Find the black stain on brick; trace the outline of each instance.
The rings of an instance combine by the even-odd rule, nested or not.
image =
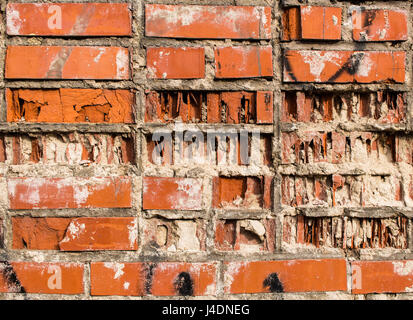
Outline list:
[[[329,82],[333,82],[341,76],[345,72],[351,75],[355,75],[357,72],[364,57],[365,52],[359,52],[352,54],[350,57],[336,73],[326,81]]]
[[[269,287],[270,292],[275,293],[284,292],[284,289],[282,284],[278,277],[277,273],[272,273],[268,275],[268,276],[263,282],[264,289],[265,288]]]
[[[283,56],[283,61],[285,69],[288,74],[293,80],[295,82],[297,82],[298,81],[293,71],[289,60],[285,53]]]
[[[153,278],[154,271],[157,266],[157,264],[155,263],[148,263],[144,265],[145,271],[145,281],[144,285],[145,293],[147,294],[151,294],[151,293]]]
[[[189,273],[187,272],[182,272],[181,271],[175,280],[174,284],[176,292],[180,295],[185,296],[192,296],[193,294],[193,281]]]
[[[7,261],[4,261],[0,263],[4,265],[4,266],[2,274],[4,279],[8,285],[13,291],[13,292],[22,293],[26,293],[25,289],[21,284],[11,264]]]

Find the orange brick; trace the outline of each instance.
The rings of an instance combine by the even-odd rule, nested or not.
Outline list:
[[[280,292],[298,292],[347,291],[346,274],[346,263],[344,259],[324,259],[322,260],[301,260],[267,261],[241,262],[226,262],[227,270],[225,274],[225,279],[228,283],[225,288],[225,292],[234,294],[251,293]]]
[[[342,8],[333,7],[301,6],[299,7],[291,7],[286,9],[283,14],[283,40],[289,41],[292,40],[341,40],[341,34]]]
[[[363,83],[386,82],[390,83],[394,82],[403,83],[405,80],[405,52],[400,52],[354,51],[330,51],[286,50],[284,57],[284,82],[313,82],[336,83],[343,83],[354,82]]]
[[[351,266],[352,270],[352,293],[355,294],[380,293],[388,293],[411,292],[411,288],[413,287],[413,260],[404,260],[402,261],[360,261],[352,262]]]
[[[125,80],[130,78],[129,63],[129,53],[127,48],[115,47],[59,46],[8,46],[6,56],[6,66],[5,77],[9,79],[102,79]]]
[[[270,39],[271,35],[271,7],[225,6],[169,5],[151,4],[145,5],[145,36],[156,37],[189,38],[231,39]]]
[[[215,78],[239,78],[262,77],[273,77],[272,54],[272,47],[270,46],[261,47],[257,46],[250,46],[246,47],[224,47],[215,49]]]
[[[91,295],[94,296],[121,295],[119,296],[141,296],[145,294],[145,271],[143,263],[129,263],[107,262],[93,262],[90,267]]]
[[[198,179],[188,178],[153,177],[143,177],[143,209],[160,209],[171,210],[175,209],[186,210],[200,210],[202,207],[202,181]]]
[[[272,207],[271,200],[271,191],[272,177],[268,176],[262,177],[242,177],[238,176],[236,177],[214,177],[213,182],[213,195],[212,204],[214,208],[232,208],[255,209],[262,208],[269,209]]]
[[[127,217],[117,217],[103,218],[99,217],[87,218],[43,218],[21,217],[12,217],[13,237],[13,249],[48,250],[77,251],[106,250],[137,250],[137,245],[136,238],[137,232],[136,219]]]
[[[300,6],[301,26],[301,39],[326,40],[341,40],[341,18],[342,8],[328,7]]]
[[[408,39],[408,13],[404,10],[367,9],[363,8],[359,8],[352,11],[353,35],[353,39],[356,41],[404,41]]]
[[[7,16],[7,35],[22,35],[61,36],[131,36],[131,16],[128,4],[118,3],[46,3],[9,3],[6,10]]]
[[[171,262],[151,263],[108,263],[99,262],[91,264],[91,295],[124,295],[141,296],[145,295],[164,296],[176,296],[181,295],[188,296],[211,295],[215,295],[216,271],[216,266],[212,263],[175,263]]]
[[[31,293],[54,294],[80,294],[84,293],[83,280],[83,276],[84,268],[83,264],[77,263],[46,263],[24,262],[0,262],[0,272],[2,275],[0,278],[0,292],[22,292]]]
[[[36,177],[32,178],[20,177],[15,178],[10,178],[7,180],[8,188],[8,195],[10,203],[10,209],[44,209],[67,208],[127,208],[131,207],[131,179],[128,177],[110,177],[88,178],[44,178]]]
[[[7,122],[21,121],[34,122],[90,122],[129,123],[133,123],[133,114],[134,96],[132,92],[128,90],[94,89],[74,89],[70,88],[33,90],[33,89],[7,89],[6,90],[7,114]]]
[[[205,74],[205,57],[204,48],[194,48],[190,47],[176,48],[171,48],[168,47],[164,48],[147,48],[147,60],[148,78],[163,79],[181,79],[204,78]]]
[[[216,295],[216,267],[215,263],[188,263],[164,262],[156,265],[153,271],[153,276],[150,291],[151,294],[157,296],[173,296],[182,295],[195,296]]]
[[[269,124],[273,123],[273,93],[270,91],[258,91],[257,94],[257,100],[256,104],[257,112],[257,124]]]

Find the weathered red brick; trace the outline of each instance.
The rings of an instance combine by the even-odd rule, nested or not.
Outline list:
[[[179,48],[161,47],[163,48],[147,48],[147,60],[148,78],[163,79],[181,79],[204,78],[205,74],[205,57],[204,48],[183,47]]]
[[[94,89],[75,89],[69,88],[36,90],[32,89],[7,89],[6,90],[7,114],[7,122],[23,121],[32,122],[90,122],[129,123],[133,123],[133,116],[134,96],[132,92],[128,90]]]
[[[64,46],[8,46],[6,56],[5,78],[10,79],[101,79],[126,80],[130,78],[129,61],[129,52],[127,48],[115,47]]]
[[[83,218],[43,218],[21,217],[12,217],[13,239],[13,249],[48,250],[77,251],[108,250],[137,250],[137,232],[136,219],[127,217],[115,217],[105,218],[101,217]]]
[[[2,275],[0,278],[0,292],[21,292],[32,293],[55,294],[80,294],[84,293],[83,280],[83,276],[84,268],[83,264],[77,263],[55,263],[17,262],[0,262],[0,272]]]
[[[153,276],[150,288],[150,294],[157,296],[176,296],[180,295],[185,296],[197,296],[216,295],[216,263],[191,263],[163,262],[163,263],[155,264],[153,271]]]
[[[283,40],[341,40],[341,29],[342,9],[335,7],[302,6],[301,6],[299,7],[291,7],[285,10],[283,14]]]
[[[413,260],[404,260],[402,261],[356,261],[351,263],[352,275],[352,293],[355,294],[380,293],[390,293],[411,292],[411,288],[413,287]]]
[[[242,78],[265,77],[273,77],[272,52],[272,46],[248,46],[246,47],[224,47],[215,49],[215,78]]]
[[[271,7],[225,6],[170,5],[152,4],[145,5],[145,36],[154,37],[190,38],[233,39],[270,39],[271,35]]]
[[[346,262],[344,259],[324,259],[320,260],[295,260],[236,262],[227,262],[225,277],[227,284],[225,288],[225,292],[234,294],[251,293],[281,292],[304,292],[343,291],[347,291]]]
[[[243,208],[247,209],[260,208],[270,209],[272,207],[271,198],[271,191],[272,177],[214,177],[213,182],[213,208]]]
[[[187,210],[198,210],[202,209],[202,192],[203,188],[202,184],[202,180],[191,178],[181,178],[159,177],[143,177],[143,209],[161,209],[170,210],[174,209]]]
[[[131,207],[131,181],[130,177],[107,177],[85,178],[62,178],[19,177],[15,178],[8,178],[7,182],[8,188],[8,195],[10,203],[10,209],[43,209],[66,208],[127,208]]]
[[[346,217],[336,216],[332,217],[324,216],[317,217],[301,215],[283,217],[283,242],[287,244],[286,249],[296,250],[304,247],[313,249],[318,248],[360,249],[380,249],[384,248],[407,249],[408,245],[408,219],[403,217],[391,218],[370,218]]]
[[[63,36],[131,36],[131,15],[129,5],[125,3],[37,3],[8,3],[6,8],[7,18],[7,34],[12,35]]]
[[[375,121],[379,123],[400,123],[406,120],[405,116],[407,105],[407,95],[403,92],[397,92],[385,90],[372,93],[365,92],[344,94],[342,93],[336,94],[328,92],[320,92],[316,93],[312,92],[288,91],[283,92],[283,107],[281,117],[282,122],[308,122],[319,123],[329,121],[336,119],[345,119],[348,121],[360,123],[361,122]],[[359,112],[353,112],[353,103],[356,103],[356,108]],[[333,108],[336,112],[331,112]]]
[[[163,296],[188,296],[215,295],[216,285],[216,267],[214,263],[175,263],[171,262],[151,263],[129,263],[97,262],[91,264],[91,295],[127,295],[140,296],[144,295]]]
[[[141,263],[129,263],[107,262],[93,262],[90,266],[91,296],[106,296],[110,295],[131,296],[141,296],[145,294],[145,274],[144,265]]]
[[[356,41],[404,41],[408,39],[408,14],[406,10],[369,9],[362,7],[352,10],[353,38]]]
[[[405,52],[401,51],[389,51],[385,52],[373,51],[321,51],[299,50],[287,50],[284,55],[284,74],[283,78],[284,82],[310,82],[333,83],[345,83],[349,82],[366,83],[383,82],[392,83],[394,82],[401,83],[405,82]]]
[[[273,123],[273,93],[271,92],[266,92],[261,91],[257,92],[257,101],[256,105],[257,113],[257,123],[260,124],[260,123],[265,124],[269,124]]]

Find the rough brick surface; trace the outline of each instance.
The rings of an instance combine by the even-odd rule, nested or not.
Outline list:
[[[2,2],[0,77],[0,299],[139,299],[263,299],[267,300],[290,299],[413,299],[412,251],[413,211],[413,170],[412,1],[323,0],[181,1],[83,1],[43,2],[37,1]]]
[[[61,294],[80,294],[84,292],[83,279],[84,265],[79,263],[47,263],[25,262],[0,262],[0,271],[3,275],[0,279],[0,292],[15,292]]]
[[[39,122],[88,122],[131,123],[133,120],[133,106],[134,100],[133,93],[127,90],[75,89],[69,88],[54,90],[6,89],[7,111],[7,120],[10,122],[18,121]]]
[[[268,46],[266,47],[252,46],[250,47],[223,47],[215,50],[215,68],[216,72],[215,74],[216,78],[243,78],[266,77],[270,77],[273,75],[272,56],[272,47]]]
[[[147,48],[147,62],[148,76],[149,78],[164,79],[180,79],[203,78],[205,75],[205,56],[203,48],[184,48]]]

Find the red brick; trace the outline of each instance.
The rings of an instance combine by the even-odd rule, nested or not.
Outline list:
[[[7,122],[25,121],[30,122],[95,122],[100,123],[104,122],[115,123],[133,123],[133,114],[134,96],[132,92],[128,90],[94,89],[74,89],[70,88],[38,90],[30,89],[6,89],[7,115]]]
[[[46,4],[38,3],[9,3],[6,10],[7,14],[7,35],[68,36],[131,36],[131,16],[128,4],[118,3],[50,3]]]
[[[175,209],[184,210],[198,210],[202,209],[202,192],[203,188],[202,184],[202,180],[190,178],[153,177],[143,177],[143,209],[160,209],[171,210]]]
[[[101,79],[126,80],[130,78],[129,61],[129,53],[127,48],[115,47],[98,47],[76,46],[7,46],[5,78],[12,79]]]
[[[351,263],[352,273],[352,293],[355,294],[380,293],[390,293],[411,292],[411,288],[413,287],[413,260],[404,260],[402,261],[356,261]]]
[[[22,177],[10,178],[7,180],[8,188],[8,195],[10,203],[10,209],[44,209],[67,208],[127,208],[131,207],[131,179],[127,177],[78,178],[44,178],[36,177],[34,178]]]
[[[198,48],[188,47],[176,48],[165,47],[161,48],[147,48],[147,60],[148,78],[161,79],[183,79],[204,78],[205,74],[205,57],[204,48]]]
[[[283,16],[283,40],[341,40],[341,30],[342,8],[333,7],[301,6],[299,7],[291,7],[284,11]]]
[[[199,296],[212,295],[216,295],[216,267],[215,263],[188,263],[166,262],[157,264],[153,272],[153,277],[150,291],[152,295],[159,296],[166,296],[189,295]],[[190,284],[188,287],[192,288],[192,294],[189,292],[185,292],[185,284]]]
[[[337,119],[343,119],[353,122],[364,122],[375,121],[378,123],[400,123],[405,121],[405,111],[407,108],[407,97],[406,93],[385,90],[372,93],[354,93],[344,97],[342,93],[336,94],[325,92],[313,93],[315,92],[307,92],[289,91],[283,92],[283,107],[281,117],[282,122],[307,122],[320,123]],[[353,103],[356,103],[355,107],[359,112],[353,113]],[[337,112],[332,112],[333,107]]]
[[[214,177],[213,182],[213,208],[242,208],[246,209],[261,208],[269,209],[272,207],[271,198],[271,193],[272,177],[267,176],[263,177]]]
[[[284,10],[282,16],[282,40],[286,41],[297,40],[301,38],[300,21],[300,8],[298,7],[291,7]]]
[[[273,123],[273,93],[268,91],[266,92],[261,91],[257,92],[257,100],[256,104],[257,114],[257,123],[260,124],[269,124]]]
[[[284,82],[309,82],[346,83],[350,82],[365,83],[383,82],[390,83],[396,82],[402,84],[405,80],[405,52],[397,51],[392,52],[364,51],[331,51],[287,50],[284,57],[285,61],[284,66]]]
[[[83,264],[77,263],[51,263],[21,262],[0,262],[0,271],[3,275],[0,279],[0,292],[22,292],[22,286],[26,293],[59,294],[80,294],[84,293],[83,280],[83,274],[84,268]]]
[[[43,218],[21,217],[12,217],[13,237],[13,249],[48,250],[77,251],[108,250],[137,250],[137,245],[136,238],[137,232],[136,219],[132,218],[115,217],[107,218],[100,217],[86,218]]]
[[[93,296],[106,296],[110,295],[131,296],[141,296],[145,294],[145,272],[144,265],[140,263],[96,262],[92,262],[90,268],[91,294]]]
[[[201,122],[214,123],[249,123],[264,124],[273,123],[273,91],[192,91],[186,90],[184,91],[150,91],[146,92],[145,122],[155,122],[162,123],[176,121],[181,121],[185,123],[197,123]],[[202,111],[206,111],[207,117],[203,120],[202,115]]]
[[[91,295],[127,295],[140,296],[144,295],[163,296],[172,296],[187,295],[191,296],[210,295],[215,295],[216,271],[216,266],[212,263],[176,263],[172,262],[150,263],[106,263],[99,262],[91,264]],[[184,290],[186,286],[189,290]]]
[[[325,259],[321,260],[294,260],[239,262],[226,262],[227,270],[224,277],[228,281],[224,292],[233,294],[252,293],[281,292],[306,292],[343,291],[347,291],[346,266],[346,261],[343,259]]]
[[[171,5],[151,4],[145,5],[145,36],[154,37],[187,38],[232,39],[270,39],[271,35],[271,7],[225,6]]]
[[[408,13],[404,10],[371,9],[357,8],[352,11],[353,35],[353,40],[362,42],[369,41],[404,41],[408,39]]]
[[[215,49],[215,78],[238,78],[269,77],[273,77],[272,54],[272,47],[270,46],[261,47],[257,46],[249,46],[245,47],[224,47]]]

